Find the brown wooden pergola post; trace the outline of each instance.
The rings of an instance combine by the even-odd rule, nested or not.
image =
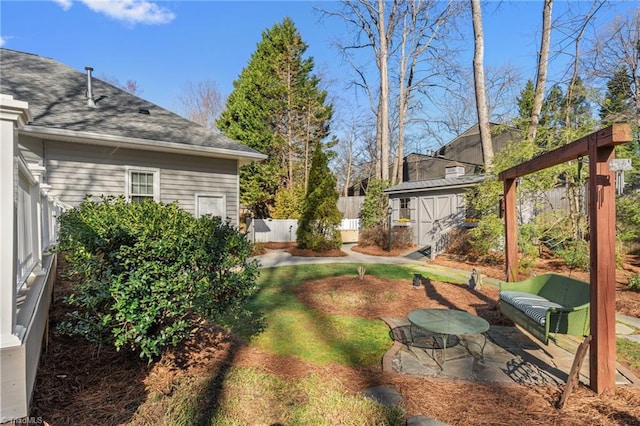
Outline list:
[[[615,329],[615,239],[615,175],[610,169],[609,161],[614,158],[614,145],[598,146],[598,142],[590,139],[589,148],[589,210],[590,264],[590,301],[590,320],[592,340],[590,347],[590,384],[592,389],[598,393],[611,389],[615,386],[615,362],[616,352]]]
[[[519,262],[518,257],[518,253],[516,207],[516,178],[504,179],[504,196],[503,200],[504,206],[505,234],[506,270],[506,281],[511,282],[517,281],[518,277]]]
[[[589,155],[589,202],[590,274],[591,295],[590,300],[590,328],[593,339],[590,348],[590,388],[599,394],[615,387],[615,226],[615,176],[610,169],[609,163],[614,157],[614,145],[630,142],[632,137],[630,124],[615,124],[606,128],[502,172],[498,176],[504,183],[506,270],[507,280],[516,280],[518,270],[515,189],[515,181],[518,177],[542,170],[585,155]]]

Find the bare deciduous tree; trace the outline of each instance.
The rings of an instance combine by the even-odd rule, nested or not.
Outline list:
[[[134,95],[139,96],[144,92],[139,86],[137,82],[133,80],[127,80],[125,84],[121,83],[119,79],[113,76],[109,76],[105,74],[101,74],[99,77],[100,79],[113,85],[129,93]]]
[[[485,171],[490,171],[494,156],[490,128],[489,113],[486,96],[484,68],[484,36],[480,0],[471,0],[472,16],[474,35],[474,57],[473,62],[475,95],[479,129],[483,155],[483,159]]]
[[[531,117],[527,133],[527,137],[532,140],[535,139],[540,118],[545,91],[545,86],[547,78],[550,46],[552,21],[552,14],[553,0],[544,0],[543,13],[543,20],[540,50],[538,54],[538,59],[537,74],[534,99]]]
[[[446,3],[433,0],[409,0],[404,2],[398,12],[398,21],[394,55],[398,59],[393,68],[398,70],[397,78],[396,115],[397,120],[396,124],[395,141],[396,150],[391,177],[392,183],[402,181],[405,138],[409,117],[409,111],[415,91],[428,91],[430,82],[438,67],[443,58],[449,54],[443,40],[447,38],[447,26],[462,9],[459,4],[452,1]],[[428,58],[425,54],[427,50],[431,52]]]
[[[385,180],[398,181],[402,176],[402,160],[407,126],[409,122],[414,94],[427,91],[432,79],[439,75],[437,68],[451,56],[451,52],[446,50],[447,38],[444,33],[451,21],[462,9],[456,1],[442,2],[431,0],[386,1],[382,0],[344,0],[340,11],[321,11],[326,15],[340,18],[351,27],[357,29],[357,34],[350,45],[342,41],[335,43],[356,73],[357,78],[354,85],[364,90],[371,102],[373,114],[376,118],[376,176]],[[377,73],[375,77],[363,71],[364,67],[353,60],[353,50],[368,48],[373,50]],[[390,159],[395,151],[393,169],[390,174]]]
[[[628,88],[628,95],[636,107],[636,111],[640,111],[640,10],[636,9],[634,13],[623,16],[616,16],[612,22],[601,33],[597,34],[588,53],[590,74],[604,83],[614,76],[624,65],[631,79],[631,83]],[[625,117],[625,119],[634,120],[636,124],[640,126],[640,117]]]
[[[195,82],[189,82],[185,84],[183,91],[177,98],[178,105],[178,109],[186,118],[207,128],[214,128],[216,120],[224,108],[225,101],[218,88],[216,82],[209,80]]]
[[[398,20],[398,9],[401,4],[401,0],[394,0],[390,2],[383,0],[372,1],[364,0],[343,0],[343,11],[332,11],[322,10],[323,14],[339,18],[358,29],[354,43],[349,45],[338,43],[340,50],[347,54],[354,49],[371,48],[374,53],[375,61],[378,72],[378,91],[375,111],[376,115],[376,143],[379,155],[376,164],[376,174],[383,180],[389,180],[390,146],[389,113],[389,74],[388,70],[390,50],[392,40]],[[360,78],[359,84],[365,84],[370,97],[373,93],[373,84],[368,81],[364,74],[355,68]]]

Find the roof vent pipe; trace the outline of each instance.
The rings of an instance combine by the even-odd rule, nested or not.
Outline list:
[[[94,100],[92,84],[92,74],[93,68],[88,66],[84,68],[87,72],[87,90],[86,94],[87,100],[87,105],[91,107],[95,107],[96,105]]]

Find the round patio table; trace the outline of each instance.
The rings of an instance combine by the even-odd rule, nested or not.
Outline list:
[[[481,350],[481,357],[484,358],[484,349],[486,345],[486,336],[484,333],[489,330],[489,324],[486,320],[482,318],[464,311],[449,309],[427,308],[423,308],[412,311],[408,314],[408,319],[412,325],[418,328],[441,336],[443,343],[443,356],[442,369],[444,369],[446,362],[446,356],[447,338],[451,335],[463,335],[482,334],[484,338],[484,343]]]

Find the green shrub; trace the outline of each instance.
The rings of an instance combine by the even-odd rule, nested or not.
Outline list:
[[[588,270],[590,261],[589,258],[589,243],[583,240],[567,240],[562,243],[562,248],[557,253],[565,262],[570,268],[576,268],[584,270]]]
[[[636,274],[629,277],[628,284],[629,289],[633,291],[640,292],[640,274]]]
[[[617,233],[621,241],[628,243],[640,242],[640,192],[637,192],[619,197],[616,202],[616,209],[617,219],[616,223],[617,227]]]
[[[67,274],[75,283],[73,294],[65,301],[76,309],[59,327],[64,333],[81,335],[92,341],[114,345],[118,350],[126,348],[149,360],[161,353],[166,346],[175,345],[190,335],[199,320],[203,318],[228,326],[244,312],[243,304],[256,290],[257,262],[247,262],[252,246],[235,228],[216,217],[205,216],[197,219],[174,204],[167,205],[153,202],[129,203],[122,198],[107,197],[98,202],[87,199],[78,207],[60,216],[60,236],[58,250],[65,253],[68,264]]]
[[[382,226],[376,226],[374,227],[364,228],[360,230],[359,235],[358,241],[358,245],[364,247],[372,246],[376,246],[386,248],[388,243],[388,231]]]
[[[490,214],[482,218],[477,227],[468,231],[470,237],[469,241],[474,250],[480,255],[484,255],[488,254],[490,250],[494,250],[499,248],[503,239],[504,231],[504,225],[501,219],[495,214]]]

